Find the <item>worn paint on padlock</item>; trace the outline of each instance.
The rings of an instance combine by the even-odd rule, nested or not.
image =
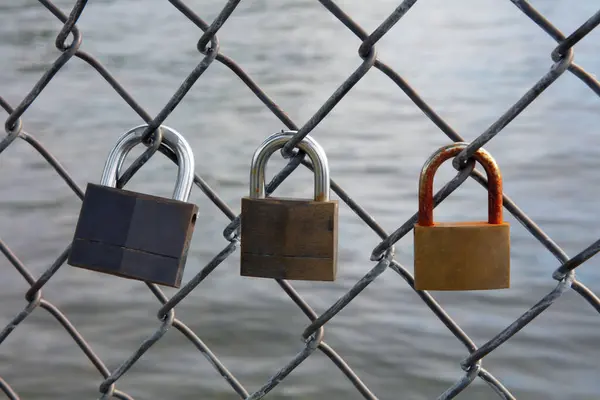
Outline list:
[[[163,134],[162,146],[166,145],[175,153],[179,167],[178,175],[172,199],[115,188],[118,171],[130,150],[141,141],[146,125],[141,125],[124,134],[113,148],[106,162],[100,184],[89,183],[86,189],[68,260],[69,265],[122,277],[174,287],[180,286],[192,235],[194,230],[198,207],[194,204],[187,202],[193,185],[194,175],[194,160],[191,148],[180,134],[166,126],[162,126]]]
[[[254,154],[251,167],[249,196],[241,199],[241,265],[241,276],[296,280],[334,281],[337,273],[338,215],[338,202],[329,200],[329,173],[325,151],[309,136],[305,137],[298,145],[312,161],[315,175],[314,188],[314,198],[310,200],[277,198],[265,198],[265,171],[267,162],[271,154],[285,145],[295,132],[281,132],[268,137]]]
[[[479,149],[473,156],[484,168],[488,177],[488,221],[458,222],[435,223],[433,219],[433,179],[436,171],[443,162],[461,152],[468,145],[464,143],[454,143],[441,148],[430,157],[422,168],[419,185],[419,208],[418,221],[414,228],[414,265],[415,289],[420,290],[484,290],[508,288],[510,284],[510,228],[508,223],[503,221],[502,180],[500,171],[494,159],[484,149]]]

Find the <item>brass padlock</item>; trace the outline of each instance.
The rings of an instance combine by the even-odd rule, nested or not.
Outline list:
[[[510,228],[508,223],[503,221],[502,178],[499,168],[489,153],[480,148],[473,156],[485,169],[488,179],[488,221],[433,223],[433,182],[435,172],[443,162],[461,152],[468,144],[460,142],[444,146],[430,156],[422,168],[419,183],[419,204],[418,221],[414,228],[414,268],[415,290],[484,290],[508,288],[510,284]]]
[[[330,183],[329,170],[326,154],[320,145],[308,135],[297,146],[310,157],[314,170],[314,200],[274,198],[265,198],[265,170],[269,157],[288,142],[295,132],[289,131],[274,134],[267,138],[255,152],[251,164],[249,196],[241,199],[241,276],[296,280],[323,281],[334,281],[337,273],[338,217],[338,200],[329,200]]]
[[[116,188],[118,172],[130,150],[142,141],[147,125],[142,125],[132,129],[121,136],[109,154],[99,184],[88,183],[76,227],[68,260],[69,265],[112,275],[179,288],[195,224],[198,208],[195,204],[187,202],[193,186],[194,176],[194,156],[191,148],[183,136],[167,126],[162,126],[162,146],[166,146],[175,153],[179,167],[172,199]]]

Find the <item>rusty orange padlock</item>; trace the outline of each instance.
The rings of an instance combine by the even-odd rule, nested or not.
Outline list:
[[[419,204],[418,221],[414,228],[414,269],[415,289],[420,290],[484,290],[508,288],[510,284],[510,225],[503,221],[502,178],[499,168],[489,153],[480,148],[473,156],[485,169],[488,179],[488,221],[440,222],[436,224],[433,220],[433,179],[436,171],[443,162],[459,153],[468,145],[460,142],[444,146],[431,155],[422,167],[419,184]]]

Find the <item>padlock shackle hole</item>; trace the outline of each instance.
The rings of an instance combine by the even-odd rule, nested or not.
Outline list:
[[[443,162],[459,154],[469,144],[462,142],[456,142],[442,147],[432,154],[422,167],[419,182],[419,202],[418,225],[423,226],[434,226],[433,213],[433,190],[434,176],[437,170]],[[473,155],[474,159],[481,164],[486,172],[488,180],[488,223],[493,224],[499,224],[503,223],[502,176],[499,168],[496,162],[490,154],[485,150],[481,148]]]
[[[270,157],[274,152],[282,148],[294,135],[296,131],[282,131],[269,136],[256,150],[253,155],[250,171],[250,185],[249,198],[265,198],[265,173],[267,164]],[[329,170],[327,157],[323,148],[311,137],[307,135],[298,143],[297,147],[306,153],[312,163],[314,171],[314,201],[329,201],[330,183]]]

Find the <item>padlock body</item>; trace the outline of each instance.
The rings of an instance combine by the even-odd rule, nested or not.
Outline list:
[[[414,269],[415,289],[420,290],[484,290],[508,288],[510,284],[510,228],[508,223],[494,224],[476,221],[475,222],[437,223],[432,226],[414,225]]]
[[[198,209],[195,204],[89,183],[86,189],[68,260],[69,265],[127,278],[154,283],[177,288],[180,286],[191,238],[193,233]]]
[[[334,200],[321,202],[317,201],[297,199],[267,198],[256,199],[244,197],[241,202],[241,276],[296,280],[319,281],[334,281],[337,273],[338,222],[338,202]]]

